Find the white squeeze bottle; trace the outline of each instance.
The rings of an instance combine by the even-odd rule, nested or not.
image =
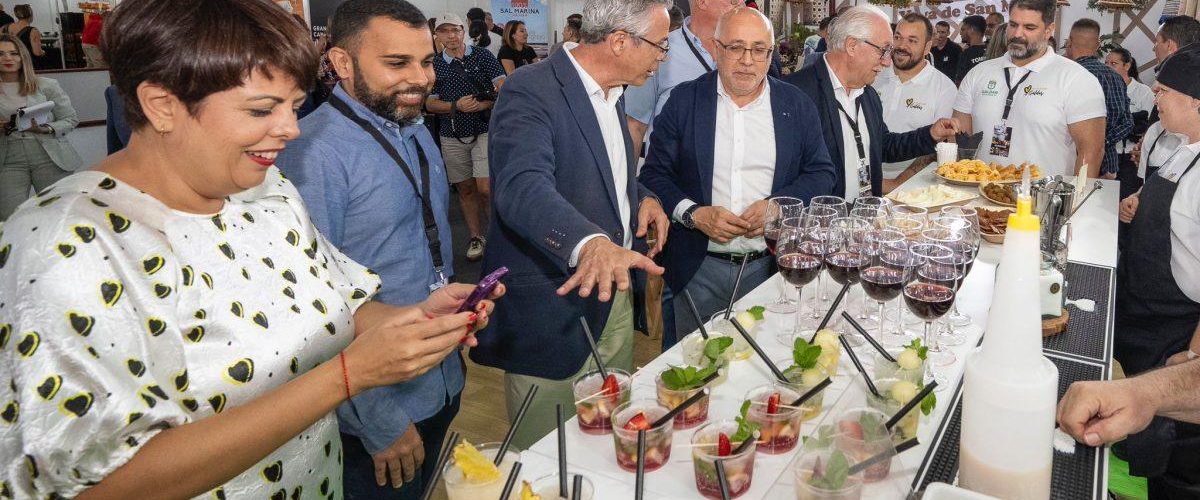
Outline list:
[[[1032,214],[1029,179],[1027,170],[1018,196],[1016,213],[1010,215],[985,336],[981,347],[965,361],[962,425],[960,444],[959,487],[1000,498],[1018,500],[1043,500],[1049,498],[1053,455],[1052,445],[1057,395],[1058,369],[1042,352],[1039,276],[1041,255],[1039,245],[1039,219]]]

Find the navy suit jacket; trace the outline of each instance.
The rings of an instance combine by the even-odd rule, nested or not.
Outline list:
[[[882,196],[882,163],[904,161],[935,152],[936,143],[930,134],[931,125],[905,133],[891,133],[884,122],[881,100],[878,94],[871,86],[867,86],[857,101],[862,111],[870,137],[869,150],[872,185],[872,193],[876,196]],[[822,53],[819,57],[812,57],[801,70],[787,77],[786,81],[801,89],[816,103],[826,144],[834,165],[838,166],[839,173],[834,191],[838,195],[845,193],[845,176],[841,173],[845,160],[844,147],[855,148],[854,143],[844,146],[839,109],[833,90],[831,77]]]
[[[654,123],[649,152],[641,173],[641,182],[656,194],[669,214],[684,199],[704,205],[711,205],[718,95],[718,72],[711,72],[695,80],[677,85]],[[831,161],[818,124],[818,113],[813,101],[797,88],[774,78],[767,77],[775,135],[776,162],[770,196],[789,196],[802,199],[807,203],[813,196],[832,194],[838,172]],[[671,228],[662,260],[666,265],[665,279],[672,290],[683,290],[703,262],[709,240],[703,232],[674,223]]]
[[[641,199],[653,195],[637,182],[632,144],[626,126],[623,102],[618,104],[618,113],[625,139],[627,184],[620,187],[630,200],[630,218],[620,220],[613,175],[600,126],[579,74],[565,52],[560,50],[541,63],[521,67],[508,78],[493,109],[489,137],[490,178],[492,193],[492,217],[483,265],[484,274],[504,265],[511,270],[504,282],[508,290],[491,317],[489,328],[478,336],[479,345],[469,353],[474,362],[515,373],[553,379],[568,378],[582,367],[590,351],[577,318],[584,316],[597,340],[604,328],[612,303],[601,303],[593,297],[580,298],[576,292],[560,298],[555,292],[573,272],[568,263],[575,246],[589,235],[601,233],[619,245],[634,230]],[[644,242],[635,240],[635,249],[644,249]]]

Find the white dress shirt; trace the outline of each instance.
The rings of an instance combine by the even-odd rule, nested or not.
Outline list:
[[[1200,165],[1193,167],[1191,171],[1184,174],[1188,166],[1200,153],[1200,142],[1180,145],[1163,167],[1159,169],[1158,174],[1168,181],[1179,183],[1170,208],[1171,256],[1171,268],[1177,284],[1187,297],[1196,302],[1200,302],[1200,246],[1196,245],[1200,238]]]
[[[619,213],[623,232],[625,236],[622,246],[627,249],[631,248],[633,235],[626,227],[630,219],[631,205],[627,190],[629,181],[626,151],[624,141],[625,136],[616,107],[624,89],[618,85],[607,92],[580,66],[571,53],[579,44],[571,42],[563,45],[563,49],[578,73],[592,105],[602,134],[613,178]],[[608,236],[602,233],[597,233],[586,237],[578,243],[572,253],[569,265],[573,267],[578,263],[579,253],[584,245],[593,238]]]
[[[715,134],[713,143],[714,155],[711,201],[712,206],[723,207],[739,216],[755,202],[768,198],[773,184],[776,158],[775,135],[769,85],[764,81],[759,96],[745,106],[738,107],[718,77]],[[750,239],[739,237],[724,245],[710,240],[708,251],[724,253],[745,253],[766,250],[765,242],[761,237]],[[676,220],[682,220],[683,213],[697,202],[683,199],[675,208],[673,214]]]
[[[930,125],[940,119],[952,117],[957,88],[951,80],[935,68],[933,64],[923,61],[924,68],[906,82],[902,82],[892,66],[886,67],[880,72],[872,86],[880,95],[883,108],[883,118],[890,132],[900,133],[907,132]],[[911,161],[883,163],[882,168],[885,178],[895,178],[910,165]]]
[[[844,198],[849,201],[856,199],[859,195],[859,156],[853,131],[845,113],[838,111],[842,129],[845,187]],[[868,127],[860,106],[855,102],[864,92],[862,88],[850,90],[845,87],[829,65],[828,60],[824,59],[830,78],[834,95],[843,108],[848,113],[857,113],[857,121],[864,148],[865,160],[869,166],[871,146],[871,139]]]
[[[1138,166],[1138,177],[1146,180],[1148,167],[1160,168],[1166,165],[1178,148],[1186,142],[1186,137],[1182,135],[1164,131],[1162,121],[1150,125],[1143,137]]]

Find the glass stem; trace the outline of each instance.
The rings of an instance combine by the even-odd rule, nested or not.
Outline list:
[[[878,301],[879,311],[879,326],[878,324],[879,339],[884,339],[884,320],[885,306],[885,302],[881,301]]]
[[[923,341],[924,345],[928,346],[930,351],[935,352],[940,352],[940,346],[936,343],[936,337],[931,344],[930,338],[931,322],[927,321],[924,324],[924,332]]]
[[[858,317],[859,320],[865,320],[869,319],[867,312],[868,307],[869,303],[868,297],[864,289],[862,289],[860,284],[859,292],[861,299],[861,305]]]
[[[801,332],[801,327],[803,307],[802,296],[803,287],[797,287],[797,309],[795,315],[795,320],[794,331],[797,335]]]

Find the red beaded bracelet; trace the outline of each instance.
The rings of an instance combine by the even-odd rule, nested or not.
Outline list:
[[[349,377],[345,359],[345,355],[344,352],[340,352],[339,355],[343,376],[345,389],[346,393],[346,397],[348,400],[351,398],[351,394]]]

